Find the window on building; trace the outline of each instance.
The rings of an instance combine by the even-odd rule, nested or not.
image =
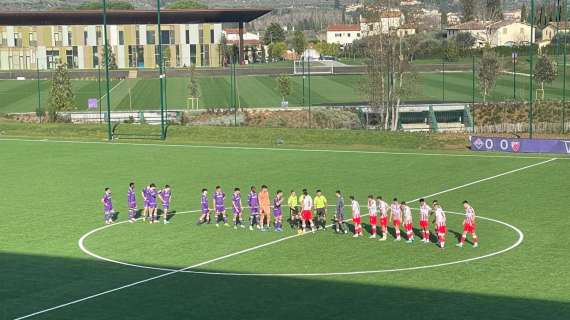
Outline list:
[[[22,41],[21,34],[19,33],[15,33],[13,34],[14,40],[14,46],[17,48],[21,48],[22,46]]]
[[[96,33],[96,45],[101,45],[103,44],[102,33],[100,30],[97,30]]]
[[[67,49],[66,52],[66,61],[67,67],[71,69],[78,68],[78,51],[76,46],[75,46],[71,48],[73,49]]]
[[[176,65],[175,66],[177,67],[181,65],[180,56],[180,46],[176,45],[175,48],[175,54],[176,62],[175,60]]]
[[[88,32],[86,31],[84,31],[83,35],[84,45],[87,46],[88,44]]]
[[[197,46],[195,44],[191,44],[190,47],[190,61],[191,65],[195,65],[197,61]]]
[[[68,44],[66,45],[72,46],[73,44],[73,36],[72,32],[68,32],[67,34],[68,38]]]
[[[340,33],[335,33],[335,37],[338,37],[336,38],[342,37],[342,34]]]
[[[204,42],[205,44],[204,37],[204,33],[203,26],[201,25],[199,25],[199,43],[203,44]]]
[[[347,37],[351,38],[349,37],[351,37],[351,33],[347,33]]]
[[[170,44],[171,42],[171,31],[169,30],[161,30],[161,44]]]
[[[508,32],[507,28],[504,28],[503,30],[503,34],[506,35]]]
[[[92,59],[93,67],[95,68],[99,68],[99,55],[98,48],[97,46],[93,46],[92,49]]]
[[[212,28],[210,31],[210,43],[213,44],[215,43],[215,32]]]
[[[191,31],[187,30],[185,32],[185,42],[186,44],[190,44],[190,32]]]
[[[156,44],[156,32],[153,30],[147,30],[146,33],[146,40],[147,44],[153,45]]]
[[[135,43],[136,45],[140,45],[140,32],[138,27],[137,25],[135,32]]]
[[[59,51],[57,50],[47,50],[46,52],[47,64],[47,68],[50,69],[55,69],[57,65],[59,62]]]
[[[29,46],[32,47],[37,47],[37,36],[36,32],[29,32]]]
[[[360,38],[358,37],[361,37],[361,33],[357,33],[356,36],[356,37]]]
[[[120,30],[118,33],[118,39],[119,45],[123,45],[125,44],[124,41],[125,43],[124,36],[124,31]]]
[[[128,49],[129,67],[136,68],[144,68],[145,65],[144,60],[144,46],[138,45],[130,45],[129,44]]]
[[[208,44],[204,45],[203,43],[201,46],[200,44],[201,53],[200,51],[201,59],[201,65],[204,66],[210,66],[210,45]]]
[[[1,32],[0,36],[1,40],[1,44],[4,46],[7,46],[7,33],[5,32]]]

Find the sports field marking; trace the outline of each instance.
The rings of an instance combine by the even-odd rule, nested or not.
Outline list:
[[[476,218],[497,223],[505,226],[513,230],[518,234],[518,238],[516,242],[507,248],[484,255],[472,258],[460,260],[437,264],[400,268],[371,270],[344,272],[299,273],[246,273],[224,272],[214,272],[186,270],[179,272],[186,273],[208,275],[232,276],[267,277],[272,276],[291,277],[335,276],[354,275],[396,272],[409,271],[441,267],[469,262],[483,259],[498,255],[509,251],[520,245],[524,239],[524,233],[518,228],[505,222],[498,220],[481,216]],[[155,267],[129,263],[103,257],[92,252],[84,246],[84,241],[93,234],[112,226],[129,222],[124,221],[117,224],[104,226],[93,230],[81,237],[78,244],[83,252],[95,258],[105,261],[121,265],[137,268],[170,272],[178,269]],[[463,216],[466,214],[447,210],[446,213]],[[191,211],[180,212],[180,214],[198,212],[201,210],[193,210]],[[415,208],[412,210],[420,210]],[[362,215],[367,216],[368,214]]]
[[[101,296],[118,291],[159,279],[188,270],[232,257],[262,248],[303,235],[304,234],[296,234],[283,238],[242,250],[226,255],[190,266],[172,271],[125,285],[75,300],[56,306],[35,312],[15,319],[16,320],[29,318],[55,310],[59,309]],[[415,202],[422,198],[428,198],[435,195],[439,195],[482,182],[486,181],[524,170],[551,162],[557,160],[557,158],[551,158],[551,159],[530,165],[482,179],[456,187],[447,189],[431,195],[417,198],[407,202]]]
[[[318,149],[283,148],[267,147],[224,146],[208,145],[176,144],[135,143],[123,143],[125,142],[114,143],[99,141],[62,140],[38,139],[11,138],[0,138],[0,141],[29,142],[36,143],[50,143],[73,144],[96,144],[94,145],[132,146],[174,148],[188,148],[209,149],[232,150],[272,151],[312,152],[315,153],[334,153],[382,155],[397,155],[420,156],[462,157],[473,158],[502,158],[525,159],[552,159],[552,157],[544,156],[501,155],[495,154],[486,155],[484,152],[477,152],[477,154],[459,154],[407,152],[374,151],[352,150]],[[570,157],[563,157],[555,159],[566,160],[570,160]]]
[[[109,94],[111,92],[124,82],[124,79],[121,79],[118,83],[109,90]],[[107,93],[105,93],[99,100],[100,103],[102,100],[103,99],[107,96]]]

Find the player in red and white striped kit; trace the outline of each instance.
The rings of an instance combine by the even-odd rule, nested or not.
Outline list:
[[[396,236],[396,237],[395,241],[399,241],[401,240],[400,236],[401,214],[401,208],[397,198],[394,198],[392,203],[390,207],[390,220],[393,224],[395,230]]]
[[[378,220],[377,211],[377,204],[375,200],[374,199],[373,195],[368,195],[368,199],[369,221],[371,226],[371,231],[372,235],[369,237],[372,239],[376,238],[377,234],[377,226]]]
[[[473,246],[474,248],[478,247],[478,237],[476,233],[476,226],[475,219],[476,221],[476,216],[474,208],[470,205],[468,201],[464,201],[463,203],[465,211],[465,218],[463,224],[463,233],[459,244],[456,245],[459,247],[463,247],[464,243],[466,239],[467,233],[471,233],[473,238]]]
[[[409,244],[413,243],[414,239],[413,224],[413,219],[411,209],[406,203],[406,202],[402,201],[401,204],[401,209],[403,213],[403,217],[404,227],[406,231],[407,241],[406,243],[410,243]]]
[[[388,222],[388,204],[383,200],[381,196],[378,196],[376,202],[377,206],[380,212],[380,224],[382,233],[382,237],[378,240],[383,241],[387,240],[388,228],[387,230]]]
[[[354,224],[355,227],[354,232],[355,233],[353,237],[357,237],[362,236],[362,229],[361,222],[360,207],[359,203],[355,200],[354,196],[350,196],[349,199],[351,200],[352,214],[352,220]]]
[[[430,207],[425,201],[426,200],[422,198],[421,200],[420,198],[420,221],[419,223],[422,235],[422,242],[425,244],[430,242],[429,220],[429,216],[432,209]]]
[[[446,225],[446,217],[445,213],[442,208],[437,201],[434,201],[432,206],[435,212],[435,220],[434,220],[438,237],[438,242],[441,249],[445,249],[445,237],[447,232]]]

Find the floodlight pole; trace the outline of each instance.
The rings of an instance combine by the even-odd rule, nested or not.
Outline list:
[[[513,45],[512,59],[513,67],[513,100],[516,101],[516,66],[517,58],[515,54],[514,47]]]
[[[535,6],[535,1],[531,0],[531,30],[530,38],[529,44],[530,42],[529,51],[529,77],[530,80],[529,85],[529,111],[528,115],[529,119],[529,138],[532,139],[533,135],[533,50],[534,28],[534,24],[535,12],[534,14]]]
[[[302,73],[302,105],[305,106],[305,58],[303,57],[301,61]]]
[[[472,58],[472,131],[474,134],[475,124],[475,94],[476,90],[475,75],[476,70],[475,65],[475,55],[473,55]]]
[[[567,36],[566,31],[564,36],[563,53],[563,80],[562,103],[562,134],[566,133],[565,127],[566,119],[566,78],[567,56]],[[567,18],[567,1],[564,1],[564,19],[565,23],[564,26],[564,30],[566,30],[568,23]]]
[[[165,134],[164,111],[164,83],[163,64],[162,45],[161,24],[161,20],[160,9],[161,1],[157,0],[157,25],[158,39],[159,53],[158,51],[159,57],[158,56],[159,64],[159,72],[160,94],[160,100],[161,122],[161,134],[160,136],[161,140],[165,140]]]
[[[106,91],[107,113],[108,135],[108,139],[110,142],[113,138],[111,120],[111,106],[110,91],[109,62],[109,48],[107,30],[107,0],[103,0],[103,14],[104,36],[104,41],[105,47],[104,51],[105,57],[105,65],[106,87]]]
[[[101,70],[100,61],[98,61],[98,98],[99,116],[99,123],[102,123],[102,103],[101,99],[102,95],[101,80]]]
[[[311,60],[309,56],[308,63],[308,87],[308,108],[309,118],[308,116],[309,122],[309,128],[311,128],[311,103],[312,105],[311,98]]]
[[[36,59],[37,79],[37,85],[38,99],[37,114],[40,118],[40,122],[42,122],[42,116],[40,112],[41,110],[41,93],[40,76],[39,63],[39,59],[36,53]]]

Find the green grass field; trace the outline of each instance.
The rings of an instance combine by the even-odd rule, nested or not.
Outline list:
[[[570,316],[568,263],[566,211],[562,203],[567,196],[570,163],[567,157],[555,160],[547,155],[508,156],[441,150],[431,136],[364,133],[318,130],[220,129],[220,142],[227,135],[243,139],[241,145],[268,146],[256,136],[286,135],[307,149],[319,134],[327,144],[326,150],[264,148],[224,148],[201,145],[211,143],[217,129],[194,129],[186,135],[174,129],[172,144],[110,143],[53,136],[71,126],[45,127],[52,140],[17,139],[16,135],[35,131],[23,125],[0,124],[0,174],[5,190],[2,197],[6,208],[0,230],[0,319],[12,319],[45,311],[30,318],[59,319],[318,319],[394,318],[405,319],[566,319]],[[448,249],[440,250],[433,244],[382,242],[326,232],[297,236],[286,226],[283,233],[250,231],[209,225],[195,226],[201,187],[212,189],[219,183],[228,195],[235,185],[245,191],[251,185],[269,184],[271,194],[278,190],[322,189],[332,204],[336,188],[343,190],[346,198],[353,193],[363,206],[368,193],[410,201],[426,195],[430,201],[437,198],[448,212]],[[176,211],[169,225],[126,224],[126,187],[133,180],[139,190],[149,182],[173,185],[172,209]],[[450,212],[461,212],[463,199],[470,199],[480,216],[495,219],[518,228],[525,235],[521,245],[511,248],[520,238],[515,228],[480,218],[478,225],[481,247],[455,248],[463,217]],[[113,200],[118,213],[118,224],[103,229],[103,213],[99,201],[106,186],[113,188]],[[122,265],[88,255],[79,248],[79,238],[98,228],[81,243],[94,255],[140,267]],[[394,153],[364,153],[352,148],[361,144],[361,151],[394,149]],[[329,274],[365,271],[373,273],[342,275]],[[102,129],[97,126],[85,126],[86,133]],[[468,262],[461,261],[493,254],[497,255]],[[428,145],[432,150],[418,151],[418,145]],[[309,141],[305,144],[299,142],[303,136]],[[450,265],[417,269],[438,264]]]
[[[445,74],[445,96],[442,73],[420,73],[413,93],[405,100],[410,101],[440,103],[446,101],[471,103],[473,94],[473,80],[471,72],[449,72]],[[365,75],[316,75],[311,78],[311,105],[340,105],[365,104],[366,98],[361,89],[367,80]],[[158,110],[160,105],[159,86],[159,79],[129,79],[125,80],[114,80],[110,83],[111,93],[111,105],[113,110]],[[238,76],[239,107],[262,108],[280,107],[282,99],[278,89],[277,76]],[[36,110],[38,101],[37,84],[34,80],[22,81],[0,80],[0,113],[29,112]],[[201,91],[200,104],[201,108],[226,108],[230,106],[230,76],[201,76],[199,82]],[[170,78],[166,80],[167,103],[168,109],[185,109],[188,104],[187,94],[188,78]],[[98,97],[98,82],[90,80],[72,80],[77,110],[87,110],[87,99]],[[491,101],[501,101],[513,98],[513,75],[503,74],[499,77],[495,88],[487,99]],[[291,94],[288,98],[290,106],[303,106],[303,81],[299,75],[291,80]],[[559,76],[553,83],[545,86],[545,99],[562,99],[563,78]],[[528,76],[518,75],[516,79],[516,98],[523,100],[528,99]],[[42,81],[40,94],[43,107],[47,106],[50,88],[50,81]],[[476,101],[482,101],[483,97],[476,86]],[[308,105],[308,84],[306,84],[305,105]],[[106,99],[103,95],[102,106],[106,106]],[[105,83],[102,83],[103,93],[105,92]],[[566,88],[568,97],[570,89]]]

